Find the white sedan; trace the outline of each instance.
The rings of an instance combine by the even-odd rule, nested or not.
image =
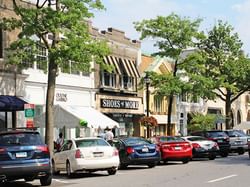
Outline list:
[[[209,140],[203,137],[199,136],[189,136],[185,137],[181,137],[192,144],[193,148],[192,150],[193,156],[194,157],[198,158],[205,157],[209,158],[210,160],[214,160],[218,154],[219,152],[219,147],[217,143],[211,140]]]
[[[74,173],[83,172],[94,172],[100,170],[107,170],[109,175],[114,175],[116,172],[120,163],[118,150],[114,147],[111,146],[108,142],[101,138],[93,137],[86,138],[79,138],[68,140],[65,143],[62,147],[61,150],[55,153],[52,159],[52,163],[53,173],[57,174],[61,171],[66,171],[68,178]]]

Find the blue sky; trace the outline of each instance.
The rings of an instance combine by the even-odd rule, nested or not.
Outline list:
[[[112,27],[124,31],[127,37],[131,39],[135,39],[139,40],[140,34],[134,28],[133,21],[140,21],[144,19],[151,19],[156,17],[157,15],[166,16],[173,12],[183,17],[190,17],[191,19],[202,18],[203,20],[201,27],[202,30],[210,30],[217,20],[221,20],[226,21],[235,28],[235,30],[244,44],[243,49],[247,54],[250,54],[250,0],[101,0],[107,11],[95,12],[95,17],[92,21],[94,26],[102,30]],[[154,41],[150,40],[144,40],[142,43],[142,53],[150,53],[154,51],[153,45]]]

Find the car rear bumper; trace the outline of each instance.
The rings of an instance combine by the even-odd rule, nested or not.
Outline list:
[[[162,151],[161,155],[161,159],[163,160],[168,159],[172,159],[176,158],[176,160],[179,160],[183,158],[192,158],[192,150],[190,147],[190,149],[183,151]]]
[[[201,157],[204,157],[215,156],[219,154],[219,150],[217,149],[215,150],[194,150],[193,153],[193,157],[199,157],[197,158]]]
[[[133,158],[135,157],[128,156],[127,159],[122,162],[124,164],[138,165],[145,164],[145,165],[155,162],[155,163],[160,161],[160,157],[158,154],[157,156],[143,157]]]
[[[119,156],[105,159],[91,159],[93,160],[87,159],[76,159],[74,163],[72,160],[72,166],[71,166],[74,171],[74,172],[88,170],[104,170],[110,168],[117,168],[119,165],[120,161],[119,160]]]
[[[19,163],[21,164],[15,163],[10,163],[9,161],[8,165],[6,162],[0,164],[0,178],[4,178],[5,177],[8,179],[17,179],[21,178],[28,177],[38,178],[46,175],[51,174],[51,165],[49,159],[48,160],[42,161],[36,160],[36,162],[28,163]]]

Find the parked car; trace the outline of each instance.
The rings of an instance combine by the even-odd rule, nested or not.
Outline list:
[[[146,165],[150,168],[152,168],[156,166],[156,165],[160,160],[160,153],[158,147],[154,144],[147,140],[143,138],[137,137],[122,137],[124,138],[119,138],[114,140],[113,142],[115,147],[119,150],[120,164],[120,168],[125,168],[129,165]]]
[[[230,152],[236,152],[240,155],[245,153],[245,151],[248,151],[248,137],[243,131],[239,130],[235,130],[231,129],[233,130],[225,130],[225,133],[229,136],[230,142]]]
[[[185,140],[180,137],[176,136],[155,136],[157,137],[152,137],[151,140],[154,143],[159,147],[161,154],[161,160],[165,163],[168,161],[182,161],[183,163],[187,163],[191,160],[192,156],[192,146],[189,142]]]
[[[9,130],[0,132],[0,182],[10,181],[12,180],[23,179],[26,181],[31,181],[35,179],[40,179],[41,186],[46,186],[50,185],[52,181],[52,177],[50,157],[48,146],[44,144],[39,133],[33,130],[17,129],[15,130]]]
[[[59,174],[60,171],[66,171],[68,177],[71,177],[73,173],[84,172],[93,172],[101,170],[106,170],[110,176],[116,174],[119,164],[119,157],[118,152],[116,148],[111,146],[108,142],[101,138],[93,137],[89,137],[87,138],[79,138],[67,140],[66,139],[65,143],[59,151],[55,152],[52,161],[53,174]]]
[[[191,135],[196,136],[201,136],[213,141],[215,141],[218,145],[220,150],[219,151],[219,155],[221,155],[223,157],[227,157],[229,153],[230,148],[229,137],[224,131],[220,130],[209,130],[205,131],[200,131],[192,132]]]
[[[182,137],[182,138],[191,143],[193,148],[192,151],[193,157],[198,158],[202,158],[206,157],[210,159],[210,160],[214,160],[219,152],[219,147],[217,143],[213,141],[212,141],[200,136],[185,136],[187,137]]]

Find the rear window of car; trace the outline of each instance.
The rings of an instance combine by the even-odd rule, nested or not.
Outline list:
[[[191,137],[187,138],[187,140],[192,141],[201,141],[208,140],[206,138],[202,137]]]
[[[77,147],[88,147],[103,146],[110,146],[107,142],[102,139],[85,139],[83,140],[76,140],[75,142]]]
[[[227,133],[229,137],[244,137],[247,136],[243,133],[245,132],[236,131],[226,131],[226,133]]]
[[[224,132],[222,131],[214,131],[212,132],[207,132],[207,136],[212,138],[217,137],[224,137],[228,135]]]
[[[42,140],[40,136],[40,134],[36,133],[12,133],[8,134],[0,134],[0,145],[4,146],[8,146],[25,145],[41,145],[43,144]]]
[[[139,145],[152,144],[150,142],[144,139],[140,138],[129,138],[122,140],[124,141],[126,145],[131,146],[135,145]]]
[[[160,142],[182,142],[185,140],[179,137],[160,137],[159,141],[160,139]]]

